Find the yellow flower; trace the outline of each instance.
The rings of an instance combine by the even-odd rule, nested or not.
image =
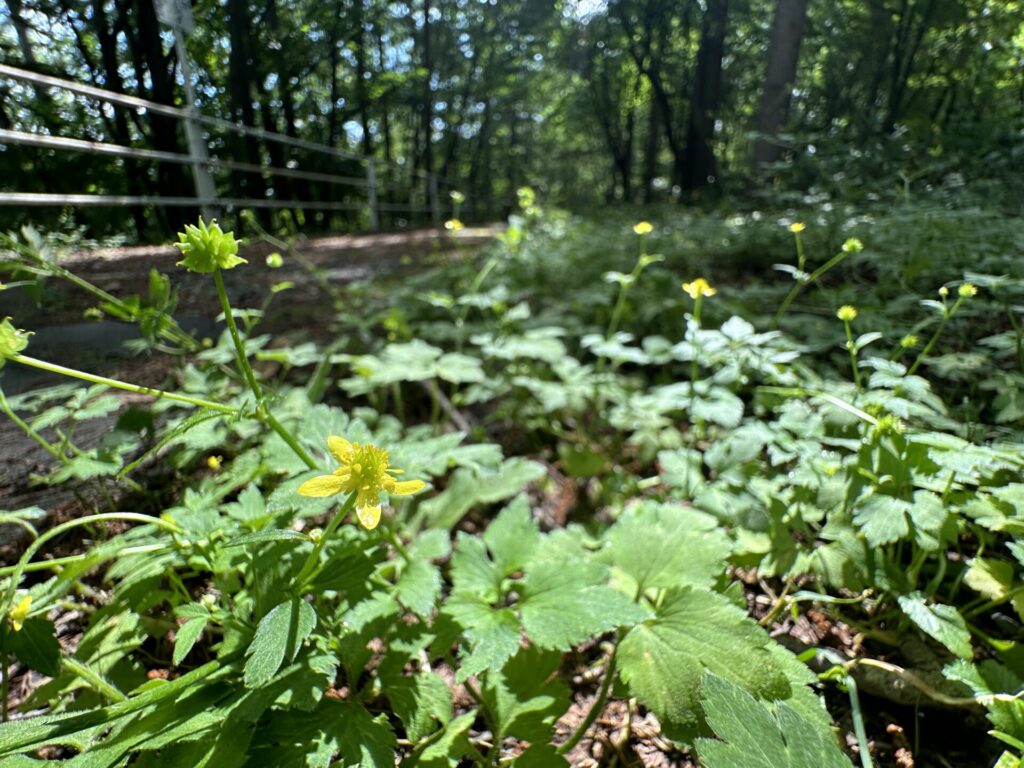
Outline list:
[[[836,313],[837,318],[845,322],[850,322],[856,319],[858,312],[854,306],[850,305],[842,305]]]
[[[223,461],[223,457],[219,455],[212,455],[208,457],[206,462],[209,469],[213,470],[215,472],[220,470]]]
[[[962,298],[968,298],[976,296],[978,292],[977,287],[973,284],[968,282],[961,285],[958,290],[958,295]]]
[[[328,437],[328,449],[340,465],[331,475],[315,477],[302,484],[297,491],[300,495],[310,497],[325,497],[341,493],[357,495],[355,506],[358,521],[368,530],[375,528],[379,522],[381,514],[380,492],[384,491],[392,496],[402,496],[416,493],[424,488],[425,483],[419,480],[397,481],[391,474],[401,474],[401,470],[389,469],[389,458],[387,452],[370,444],[351,443],[343,438],[333,435]]]
[[[798,234],[802,232],[806,229],[806,224],[802,222],[795,222],[790,224],[788,228],[790,232],[794,234]]]
[[[8,615],[14,631],[21,631],[24,623],[27,619],[30,611],[32,599],[30,595],[25,595],[10,611]]]
[[[458,218],[452,218],[454,219],[447,220],[444,225],[445,229],[452,232],[452,233],[456,233],[464,229],[464,224]]]
[[[633,230],[636,235],[647,235],[653,232],[654,227],[649,221],[643,220],[634,225]]]
[[[710,297],[716,295],[717,291],[701,276],[692,282],[682,284],[682,290],[688,294],[692,299],[696,300],[700,297]]]

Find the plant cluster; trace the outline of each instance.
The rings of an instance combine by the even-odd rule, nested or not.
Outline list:
[[[335,308],[329,332],[295,346],[270,348],[257,311],[232,308],[224,281],[244,270],[233,235],[204,222],[180,235],[184,267],[211,274],[226,324],[221,339],[204,347],[173,323],[170,281],[155,275],[153,302],[99,296],[99,312],[144,324],[146,345],[178,354],[176,384],[157,390],[38,359],[16,319],[0,323],[0,363],[30,366],[86,382],[0,398],[4,413],[54,458],[41,482],[92,485],[109,501],[95,512],[44,529],[37,509],[1,512],[0,522],[26,532],[19,561],[0,569],[0,646],[5,720],[12,668],[44,675],[0,732],[0,754],[17,766],[70,756],[89,765],[544,766],[585,764],[599,716],[614,699],[655,719],[666,751],[687,751],[708,768],[816,768],[851,764],[819,694],[847,713],[857,760],[871,766],[863,691],[877,675],[905,703],[983,710],[1003,747],[971,745],[1010,768],[1024,755],[1022,632],[1022,408],[1006,382],[1024,376],[1013,280],[979,272],[945,276],[934,299],[896,301],[906,284],[880,281],[872,292],[853,290],[839,275],[892,268],[863,226],[829,242],[800,220],[775,226],[796,255],[766,301],[752,301],[765,286],[694,271],[664,224],[624,225],[620,237],[540,207],[524,189],[521,209],[492,248],[380,286],[341,287],[312,274]],[[800,640],[789,631],[811,611],[857,636],[848,647]],[[19,280],[65,277],[28,245],[10,249],[5,266]],[[955,376],[964,342],[988,350],[986,379]],[[118,414],[98,445],[79,445],[75,425]],[[78,552],[46,560],[47,546],[72,530],[82,538]],[[979,329],[967,321],[1001,307],[1009,327]],[[125,410],[116,391],[145,395]]]

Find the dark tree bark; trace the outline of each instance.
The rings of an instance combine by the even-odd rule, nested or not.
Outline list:
[[[779,159],[783,149],[776,136],[787,117],[793,84],[796,77],[800,51],[805,25],[808,0],[778,0],[775,10],[769,44],[764,81],[755,122],[755,129],[758,135],[755,141],[753,157],[755,174],[765,167]]]
[[[654,192],[654,180],[657,175],[658,155],[660,148],[660,120],[657,103],[652,99],[648,106],[648,123],[645,141],[642,177],[643,202],[648,203],[653,202]]]
[[[682,188],[688,191],[698,190],[712,183],[717,174],[717,165],[713,147],[714,129],[722,95],[722,71],[727,25],[728,0],[708,0],[707,10],[704,14],[687,132]]]
[[[229,104],[232,120],[241,120],[245,126],[256,127],[256,119],[253,98],[253,84],[252,80],[254,67],[249,44],[251,21],[247,0],[228,0],[227,5],[230,49],[228,67],[228,88]],[[266,183],[260,174],[238,174],[239,196],[263,199],[266,193]],[[249,163],[263,164],[258,141],[254,137],[246,136],[236,139],[235,156]],[[263,225],[270,224],[264,208],[257,212]]]

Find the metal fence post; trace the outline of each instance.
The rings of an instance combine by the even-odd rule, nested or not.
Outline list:
[[[379,213],[376,166],[374,158],[367,158],[366,175],[368,199],[369,217],[369,222],[371,230],[376,231],[379,229]]]
[[[217,216],[216,191],[209,168],[209,155],[197,118],[191,68],[185,46],[185,35],[195,29],[190,3],[185,0],[159,0],[155,5],[159,20],[173,29],[175,50],[184,83],[186,107],[184,125],[194,184],[202,215],[208,221]]]
[[[438,183],[437,176],[432,173],[429,176],[429,204],[432,222],[436,225],[440,224],[441,217],[440,212],[438,189]]]

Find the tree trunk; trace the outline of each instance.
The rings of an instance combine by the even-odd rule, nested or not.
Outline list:
[[[755,122],[756,136],[753,157],[755,173],[759,173],[765,166],[778,160],[783,149],[776,137],[779,129],[785,123],[790,103],[792,87],[796,77],[799,55],[805,24],[808,0],[778,0],[773,20],[763,86]]]
[[[721,100],[722,70],[727,22],[728,0],[709,0],[703,19],[688,126],[682,182],[682,189],[689,191],[698,190],[714,182],[717,172],[717,165],[713,145],[715,124]]]
[[[644,153],[643,178],[642,182],[643,188],[643,202],[650,203],[654,200],[654,180],[657,174],[658,154],[660,147],[660,126],[657,102],[652,99],[648,106],[648,123]]]

